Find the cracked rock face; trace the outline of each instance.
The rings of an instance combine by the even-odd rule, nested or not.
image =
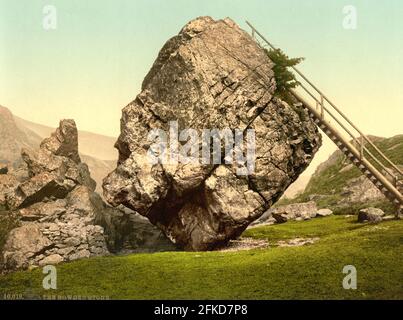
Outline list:
[[[276,86],[272,69],[273,64],[264,52],[247,33],[243,31],[230,19],[215,21],[207,16],[189,22],[179,34],[168,41],[161,50],[156,61],[144,80],[141,92],[136,99],[123,109],[121,121],[121,133],[116,145],[120,155],[117,168],[105,178],[103,186],[105,197],[110,204],[116,206],[121,204],[138,212],[157,226],[178,246],[188,250],[209,250],[224,244],[240,235],[252,221],[258,218],[273,204],[308,165],[322,142],[316,127],[302,109],[298,110],[274,97]],[[164,163],[152,164],[146,156],[152,142],[146,140],[150,130],[158,128],[169,133],[169,123],[177,120],[180,130],[191,128],[200,133],[205,129],[254,130],[256,147],[253,172],[247,176],[238,174],[238,163],[228,164],[193,164],[188,163],[168,164]]]
[[[99,255],[109,254],[104,236],[104,228],[96,224],[105,211],[105,205],[99,195],[95,193],[95,183],[91,178],[87,165],[81,162],[78,154],[77,131],[76,126],[73,120],[62,120],[56,132],[42,142],[39,150],[22,150],[21,154],[25,164],[20,170],[25,173],[16,175],[12,172],[1,176],[0,183],[0,190],[3,194],[0,198],[0,204],[2,208],[14,214],[21,225],[10,231],[0,256],[0,261],[3,269],[9,270],[23,269],[32,266],[51,264]]]
[[[62,120],[56,132],[42,142],[39,150],[22,150],[23,165],[17,170],[4,170],[5,174],[0,174],[0,224],[8,216],[13,223],[6,234],[0,227],[0,235],[6,240],[3,247],[0,247],[0,273],[21,269],[104,255],[114,252],[141,252],[174,250],[172,244],[157,228],[127,209],[109,207],[95,191],[95,183],[91,178],[87,165],[81,162],[78,152],[77,128],[73,120]]]

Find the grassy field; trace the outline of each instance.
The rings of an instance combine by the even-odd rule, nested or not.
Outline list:
[[[243,236],[269,240],[270,248],[231,252],[171,252],[97,258],[62,264],[57,267],[58,277],[58,290],[46,291],[42,289],[43,270],[19,272],[0,277],[0,298],[6,294],[37,296],[45,295],[104,296],[114,299],[403,299],[403,221],[391,221],[374,225],[368,224],[364,225],[356,223],[354,217],[334,216],[326,218],[320,218],[305,222],[291,222],[281,225],[259,227],[247,230]],[[342,286],[343,275],[342,270],[344,265],[353,265],[357,268],[358,290],[345,290]],[[316,243],[300,247],[277,247],[277,241],[297,237],[320,237]]]

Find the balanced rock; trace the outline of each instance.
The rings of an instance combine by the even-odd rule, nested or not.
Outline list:
[[[245,32],[229,19],[215,21],[208,17],[202,17],[188,23],[179,33],[165,44],[153,66],[143,81],[141,94],[122,111],[121,133],[116,145],[120,155],[117,168],[104,179],[103,187],[106,200],[114,206],[123,205],[136,211],[146,217],[163,231],[168,238],[178,246],[190,250],[208,250],[224,244],[240,235],[250,223],[257,219],[275,202],[308,165],[321,144],[321,137],[316,127],[302,107],[291,106],[274,96],[276,86],[272,63],[262,48]],[[159,161],[155,163],[150,162],[149,153],[154,142],[148,139],[151,130],[158,129],[170,134],[175,123],[179,132],[188,129],[200,137],[207,128],[233,133],[238,130],[245,134],[249,130],[253,131],[255,140],[253,168],[245,174],[245,163],[241,161],[226,162],[228,153],[221,146],[220,163],[198,161],[190,163]],[[244,157],[249,156],[244,145],[238,148]],[[197,141],[196,154],[206,142]],[[208,151],[211,144],[207,141]]]

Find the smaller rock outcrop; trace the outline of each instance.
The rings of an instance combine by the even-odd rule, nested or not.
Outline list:
[[[78,134],[74,120],[62,120],[57,130],[40,144],[40,150],[23,149],[21,153],[23,161],[19,168],[0,174],[0,215],[1,221],[12,221],[0,225],[0,271],[8,271],[69,261],[113,253],[175,250],[174,246],[162,233],[159,229],[131,210],[109,207],[95,191],[96,184],[91,177],[87,165],[81,161],[78,151]]]
[[[320,209],[317,211],[317,215],[315,216],[320,217],[324,217],[329,216],[333,214],[333,211],[329,209]]]
[[[0,177],[0,189],[2,193],[0,204],[6,210],[14,212],[19,221],[20,225],[9,233],[2,251],[1,259],[4,268],[8,270],[21,269],[31,266],[75,260],[80,258],[109,254],[104,236],[104,228],[96,223],[104,212],[106,206],[99,195],[95,193],[95,183],[91,178],[87,165],[81,162],[78,152],[78,143],[77,130],[73,120],[63,120],[56,131],[51,137],[44,140],[38,151],[23,149],[21,153],[24,164],[21,169],[25,174],[16,174],[12,172]]]

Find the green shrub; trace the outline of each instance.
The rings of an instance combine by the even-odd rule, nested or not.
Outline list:
[[[266,53],[270,59],[274,64],[273,70],[274,72],[277,87],[275,95],[279,98],[283,100],[292,105],[295,100],[289,91],[289,89],[295,88],[299,83],[296,79],[294,74],[290,70],[289,72],[289,67],[295,66],[305,59],[303,58],[290,58],[280,49],[271,49],[269,50],[265,49]]]

